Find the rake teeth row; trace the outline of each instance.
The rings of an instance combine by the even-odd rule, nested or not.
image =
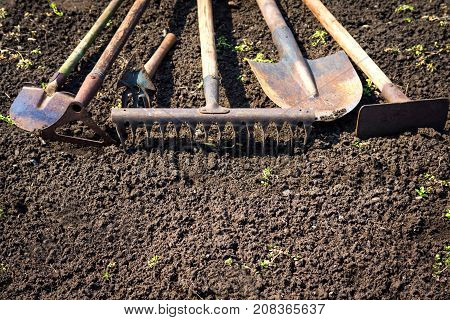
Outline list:
[[[112,120],[115,124],[122,145],[126,146],[128,140],[134,145],[141,145],[143,139],[145,148],[153,148],[183,150],[204,147],[216,150],[245,150],[246,154],[278,154],[279,149],[284,149],[292,153],[299,137],[295,130],[299,124],[303,124],[305,130],[303,146],[306,146],[314,118],[311,113],[300,110],[266,109],[232,109],[226,114],[203,114],[194,109],[113,109],[112,114]]]

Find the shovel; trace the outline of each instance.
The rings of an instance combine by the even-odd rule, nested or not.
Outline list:
[[[280,61],[276,63],[263,63],[249,60],[251,68],[268,97],[278,106],[284,109],[301,108],[308,108],[314,115],[315,121],[331,121],[343,116],[355,108],[362,97],[362,84],[356,72],[346,54],[341,51],[326,57],[313,60],[303,58],[293,34],[284,20],[281,13],[274,0],[257,0],[260,9],[271,31],[273,40],[280,54]],[[311,129],[311,125],[305,125],[308,134]]]
[[[133,99],[133,107],[137,108],[139,104],[139,99],[143,97],[143,103],[145,108],[150,108],[150,99],[148,91],[156,91],[156,88],[153,83],[152,79],[161,63],[176,41],[176,36],[172,33],[168,33],[156,51],[147,63],[139,70],[127,70],[123,75],[119,81],[120,87],[126,87],[126,89],[122,95],[122,107],[126,107],[131,96]]]
[[[381,92],[382,97],[389,103],[383,104],[367,105],[362,107],[359,112],[356,133],[359,138],[363,139],[380,136],[388,136],[398,134],[408,130],[429,127],[438,130],[443,130],[447,121],[449,101],[448,98],[421,100],[412,101],[389,79],[348,32],[319,0],[303,0],[320,22],[357,65],[372,81]]]
[[[24,87],[14,101],[10,111],[11,118],[16,122],[19,127],[31,132],[38,131],[44,140],[49,140],[73,143],[88,146],[105,146],[117,143],[94,122],[86,109],[87,105],[98,93],[107,73],[131,34],[148,5],[149,0],[136,0],[126,17],[89,75],[85,79],[76,96],[66,92],[57,92],[52,95],[48,95],[42,90],[38,88]],[[96,140],[58,134],[56,130],[62,126],[74,121],[80,121],[100,136],[102,140]]]
[[[52,77],[45,89],[30,87],[24,87],[21,91],[11,107],[10,114],[16,126],[27,131],[31,131],[40,130],[53,124],[54,120],[50,110],[46,110],[45,105],[55,94],[58,89],[65,81],[70,74],[83,57],[87,51],[111,18],[123,2],[123,0],[112,0],[102,14],[67,59],[58,71]]]

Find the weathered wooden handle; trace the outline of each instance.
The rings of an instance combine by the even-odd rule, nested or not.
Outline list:
[[[213,17],[212,2],[211,0],[197,0],[199,24],[200,36],[201,48],[202,62],[203,78],[210,76],[214,78],[218,78],[218,70],[216,48],[214,33]]]
[[[147,74],[150,79],[153,77],[157,70],[160,65],[167,54],[171,49],[174,45],[176,41],[176,36],[172,33],[168,33],[158,48],[147,63],[143,66]]]
[[[273,33],[277,28],[283,27],[287,27],[287,25],[275,1],[273,0],[257,0],[257,3],[271,32]]]
[[[398,87],[394,85],[390,79],[386,75],[370,57],[358,43],[322,3],[320,0],[302,0],[309,8],[323,26],[350,57],[359,68],[368,76],[381,92],[384,98],[390,103],[403,102],[409,101],[409,100]]]

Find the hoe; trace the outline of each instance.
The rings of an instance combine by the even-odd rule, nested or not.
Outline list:
[[[372,137],[394,135],[408,130],[429,127],[438,130],[443,130],[447,121],[449,101],[448,98],[421,100],[412,101],[395,85],[391,81],[348,32],[319,0],[303,0],[320,22],[338,43],[361,69],[373,82],[381,92],[382,97],[389,103],[385,104],[365,105],[359,111],[356,133],[359,138],[364,139]]]
[[[232,147],[242,144],[242,137],[247,136],[247,155],[250,149],[250,128],[258,124],[263,128],[262,133],[261,152],[265,154],[264,131],[268,131],[269,126],[276,125],[275,149],[278,148],[278,133],[285,124],[289,125],[291,133],[293,128],[302,122],[306,132],[305,141],[314,121],[332,121],[351,111],[358,103],[362,95],[362,84],[347,56],[342,52],[316,60],[307,60],[303,58],[294,37],[273,0],[257,0],[258,4],[272,32],[272,36],[280,54],[280,63],[268,64],[252,62],[251,66],[266,93],[280,108],[223,108],[219,102],[219,78],[214,33],[212,4],[211,0],[197,0],[198,9],[204,90],[206,105],[199,109],[163,108],[128,108],[112,110],[112,119],[121,133],[129,125],[133,134],[138,127],[145,127],[147,140],[152,139],[152,129],[155,123],[159,124],[161,137],[165,132],[168,124],[173,124],[181,142],[180,129],[188,127],[190,137],[195,137],[198,124],[203,125],[206,144],[211,126],[217,125],[219,133],[215,136],[220,147],[221,134],[227,125],[231,124],[234,130]],[[239,136],[239,144],[236,143],[236,136]],[[256,139],[254,130],[253,135]]]
[[[18,127],[31,132],[38,132],[44,140],[49,140],[67,142],[88,146],[105,146],[117,143],[94,122],[86,109],[87,105],[98,93],[107,73],[140,19],[150,0],[136,0],[131,9],[93,69],[81,86],[76,96],[66,92],[55,92],[62,81],[80,60],[87,49],[104,26],[109,20],[112,14],[123,1],[112,1],[94,26],[50,83],[45,91],[41,88],[25,87],[21,90],[11,107],[10,112],[11,117]],[[64,125],[74,121],[80,121],[95,132],[102,140],[96,140],[58,134],[56,130]]]

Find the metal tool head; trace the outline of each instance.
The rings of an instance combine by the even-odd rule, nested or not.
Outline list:
[[[305,59],[314,79],[319,94],[315,96],[310,96],[302,85],[302,80],[295,71],[295,65],[297,62],[289,58],[289,56],[284,57],[277,63],[265,63],[249,61],[251,67],[262,87],[264,91],[275,104],[282,108],[309,108],[314,112],[316,121],[332,121],[346,114],[355,108],[361,99],[362,93],[362,84],[353,66],[347,56],[342,50],[329,56],[313,60]]]
[[[29,87],[25,87],[19,92],[10,109],[10,116],[18,127],[30,132],[39,131],[46,129],[57,123],[62,118],[74,97],[68,93],[57,92],[49,97],[42,88]]]
[[[433,128],[437,130],[443,130],[446,124],[449,107],[449,100],[446,98],[421,100],[398,103],[367,105],[362,107],[359,112],[356,133],[359,138],[364,139],[373,137],[395,135],[409,130],[421,128]]]
[[[119,82],[119,88],[124,87],[126,88],[122,94],[122,106],[127,108],[129,100],[131,99],[133,103],[132,104],[135,108],[139,107],[139,103],[141,100],[145,108],[150,108],[150,99],[149,92],[155,92],[156,88],[152,81],[148,75],[144,68],[143,68],[139,70],[127,70],[123,73]]]
[[[105,146],[117,143],[110,136],[94,123],[86,110],[79,105],[72,94],[65,92],[57,92],[50,96],[41,88],[28,87],[24,87],[14,101],[10,109],[10,116],[18,127],[30,132],[38,132],[42,138],[54,141],[68,142],[88,146]],[[58,134],[56,130],[64,125],[76,121],[80,121],[95,132],[102,140],[95,140]]]

